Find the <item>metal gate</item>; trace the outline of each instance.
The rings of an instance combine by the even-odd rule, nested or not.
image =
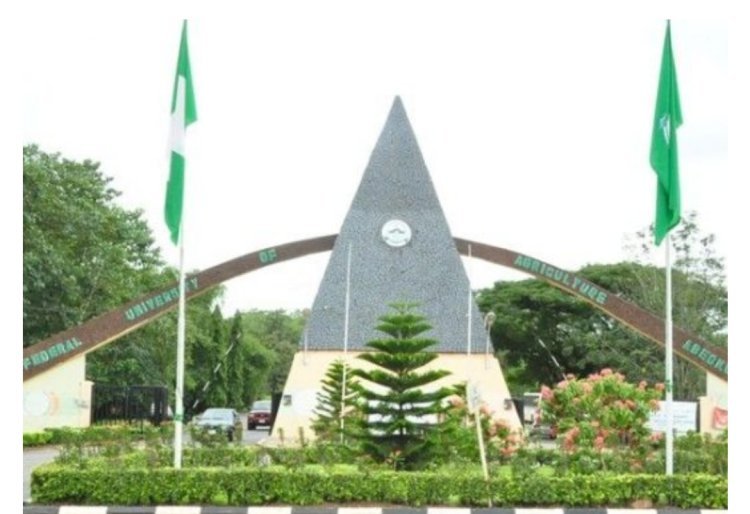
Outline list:
[[[121,422],[131,423],[148,421],[154,425],[158,425],[169,418],[168,389],[164,386],[113,386],[94,383],[92,395],[91,424],[103,424]]]

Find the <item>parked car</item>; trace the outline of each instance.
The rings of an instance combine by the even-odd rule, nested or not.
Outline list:
[[[208,408],[195,419],[195,426],[199,429],[205,431],[210,434],[224,433],[227,437],[229,441],[242,441],[243,428],[239,414],[234,409],[226,408]]]
[[[265,426],[270,427],[271,421],[271,400],[261,400],[253,403],[250,411],[247,416],[247,426],[248,430],[253,430],[260,426]]]
[[[529,431],[529,436],[545,439],[553,440],[557,438],[557,426],[542,422],[541,412],[537,412],[534,417],[534,422]]]

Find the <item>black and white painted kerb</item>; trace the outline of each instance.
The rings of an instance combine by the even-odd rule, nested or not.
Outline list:
[[[697,509],[675,509],[671,508],[653,509],[601,508],[421,508],[395,507],[391,508],[299,507],[220,507],[198,506],[169,506],[147,507],[117,506],[37,506],[25,505],[23,514],[715,514],[726,513],[726,510]]]

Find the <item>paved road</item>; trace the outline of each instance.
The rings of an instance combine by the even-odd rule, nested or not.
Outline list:
[[[23,484],[23,499],[25,503],[30,500],[30,491],[31,473],[33,469],[42,464],[52,460],[59,454],[59,448],[55,447],[41,447],[35,448],[24,449],[23,456],[24,475]]]
[[[30,490],[31,474],[33,469],[40,465],[53,460],[59,453],[59,447],[44,447],[24,449],[23,464],[24,469],[23,490],[23,497],[24,502],[30,501]],[[269,436],[268,428],[260,428],[259,429],[250,431],[245,429],[243,432],[243,444],[249,445],[257,443]],[[243,415],[242,420],[246,419]]]

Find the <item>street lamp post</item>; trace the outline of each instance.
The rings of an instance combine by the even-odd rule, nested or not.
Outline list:
[[[559,371],[561,375],[563,381],[567,381],[567,378],[563,369],[555,357],[545,344],[541,339],[537,337],[537,340],[540,345],[547,353],[550,357],[552,361]]]

